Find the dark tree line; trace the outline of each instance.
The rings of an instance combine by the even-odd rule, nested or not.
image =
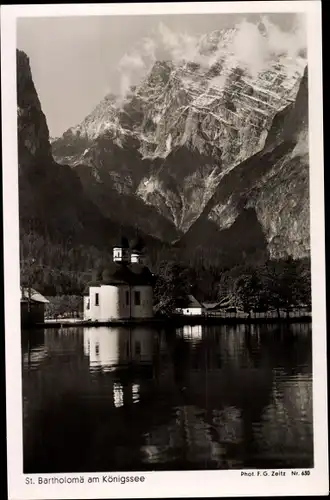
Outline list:
[[[41,236],[36,233],[25,233],[21,235],[20,246],[21,282],[22,286],[35,288],[46,296],[65,295],[82,295],[87,282],[91,280],[94,269],[102,265],[106,266],[111,257],[108,252],[103,252],[94,247],[74,246],[57,244],[52,241]]]
[[[234,291],[237,303],[246,312],[250,314],[251,311],[266,311],[270,309],[276,310],[280,316],[280,310],[284,310],[288,313],[293,308],[307,307],[311,309],[311,279],[310,268],[308,263],[290,258],[280,261],[270,261],[266,264],[250,271],[236,281]]]
[[[167,313],[171,312],[184,296],[191,293],[201,302],[208,301],[221,302],[225,297],[229,298],[232,306],[244,311],[250,315],[252,311],[257,312],[263,312],[275,309],[280,316],[280,309],[289,312],[292,308],[311,307],[311,278],[309,262],[296,260],[289,258],[281,261],[269,261],[262,265],[251,267],[240,266],[230,269],[223,269],[212,266],[208,268],[204,265],[193,269],[173,261],[164,262],[160,267],[154,295],[155,299],[156,309]]]
[[[172,312],[176,304],[190,292],[201,302],[218,302],[229,295],[237,307],[247,312],[270,309],[281,310],[304,305],[311,307],[311,280],[309,260],[294,260],[290,258],[280,261],[270,260],[262,264],[255,263],[248,265],[244,263],[230,268],[224,268],[215,253],[201,252],[197,248],[196,255],[192,252],[188,259],[178,247],[165,246],[156,248],[147,248],[147,264],[157,277],[154,292],[156,310],[168,313]],[[88,282],[98,276],[112,261],[112,245],[104,251],[92,246],[74,245],[70,243],[55,243],[49,238],[36,233],[22,231],[20,251],[21,265],[21,286],[35,288],[46,296],[72,295],[81,296]],[[142,242],[137,239],[137,245],[142,246]]]

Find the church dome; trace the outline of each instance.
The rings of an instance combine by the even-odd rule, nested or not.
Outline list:
[[[133,286],[144,285],[153,285],[153,276],[151,272],[147,267],[137,264],[124,265],[120,263],[116,263],[114,262],[109,265],[103,270],[102,275],[102,279],[98,283],[101,285],[129,285]]]

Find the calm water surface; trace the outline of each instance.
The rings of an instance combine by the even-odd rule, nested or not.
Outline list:
[[[85,328],[51,329],[22,332],[22,347],[24,430],[24,473],[148,470],[313,467],[312,388],[311,327],[308,323],[276,326],[188,326],[175,330],[159,330],[143,328]]]

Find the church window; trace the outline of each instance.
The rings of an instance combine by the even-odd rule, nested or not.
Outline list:
[[[135,291],[135,305],[140,305],[141,303],[141,296],[140,291]]]

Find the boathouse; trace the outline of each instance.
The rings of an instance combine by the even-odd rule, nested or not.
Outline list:
[[[102,277],[95,281],[89,283],[85,291],[84,302],[84,319],[93,321],[104,322],[109,322],[117,320],[130,320],[147,319],[153,317],[153,287],[154,277],[149,268],[144,265],[142,251],[137,249],[131,249],[124,244],[113,247],[113,260],[112,264],[102,271]]]
[[[21,297],[20,302],[21,318],[21,322],[22,326],[32,326],[36,324],[44,322],[45,314],[45,304],[50,302],[42,295],[34,289],[30,288],[21,287]]]
[[[188,295],[178,306],[176,309],[176,313],[191,316],[202,315],[203,309],[203,307],[201,303],[192,295]]]

